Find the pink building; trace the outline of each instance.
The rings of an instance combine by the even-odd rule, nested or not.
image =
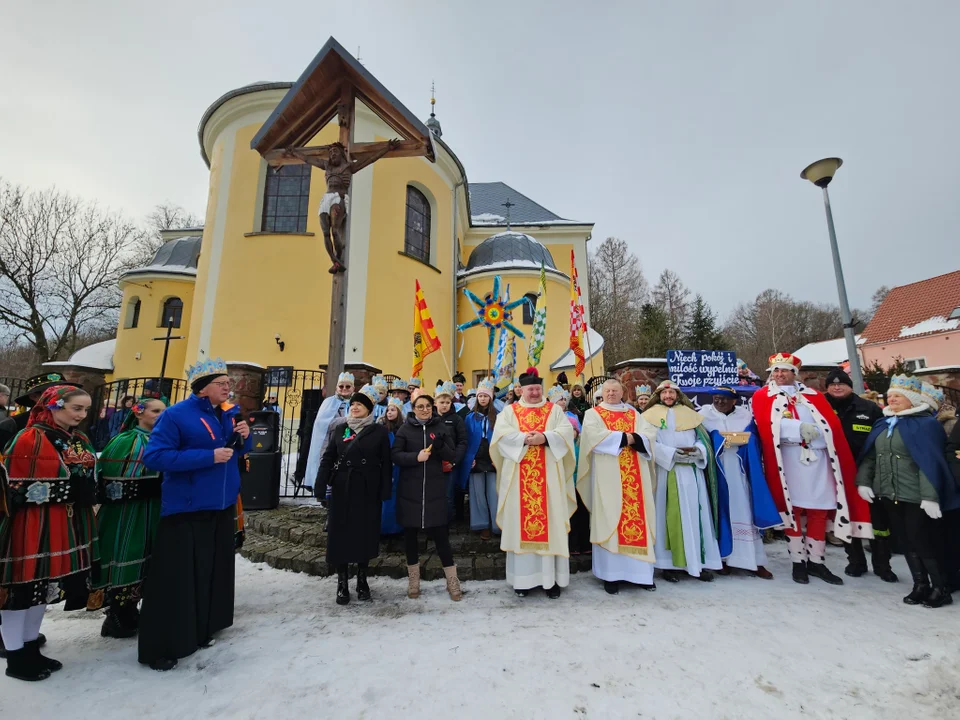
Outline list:
[[[861,335],[859,347],[864,367],[871,367],[875,361],[885,368],[893,364],[897,357],[902,358],[911,371],[929,368],[960,365],[960,270],[929,279],[893,288],[889,293]]]

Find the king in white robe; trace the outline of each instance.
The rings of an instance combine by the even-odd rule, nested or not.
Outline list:
[[[592,556],[594,576],[606,582],[624,581],[652,588],[654,584],[656,517],[654,494],[656,471],[652,461],[656,433],[649,425],[643,426],[638,412],[627,403],[612,404],[602,403],[585,413],[580,444],[577,489],[584,504],[590,512],[590,539],[594,546]],[[628,445],[625,438],[634,435],[634,445]]]
[[[703,472],[709,464],[708,447],[699,439],[696,429],[702,422],[701,416],[693,409],[678,402],[670,407],[660,404],[649,407],[640,418],[655,430],[657,439],[654,450],[654,457],[657,468],[657,482],[655,502],[657,517],[657,526],[655,542],[656,567],[666,571],[684,570],[691,576],[699,578],[703,570],[721,570],[722,566],[715,527],[713,501]],[[691,453],[682,452],[681,448],[693,448]],[[703,579],[713,579],[708,572]]]
[[[497,470],[498,486],[497,524],[501,529],[501,549],[507,553],[506,564],[507,581],[518,591],[539,587],[547,588],[568,586],[570,577],[568,541],[570,518],[577,508],[573,477],[575,466],[574,431],[562,408],[546,401],[530,404],[521,400],[505,407],[497,419],[489,449],[491,458]],[[527,432],[541,432],[546,438],[544,445],[528,445],[523,442]]]

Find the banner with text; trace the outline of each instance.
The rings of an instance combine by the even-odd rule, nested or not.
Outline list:
[[[738,381],[736,353],[731,351],[679,350],[668,350],[667,357],[669,379],[681,387],[715,387],[721,385],[737,385]]]

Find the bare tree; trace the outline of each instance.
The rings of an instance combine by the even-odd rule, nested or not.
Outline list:
[[[882,284],[873,294],[871,298],[871,307],[869,315],[871,317],[874,315],[881,305],[892,288]]]
[[[138,267],[146,265],[150,263],[158,248],[163,244],[162,231],[201,227],[203,223],[201,218],[191,213],[182,207],[168,201],[157,205],[146,217],[146,225],[148,230],[137,243],[130,257],[129,266]]]
[[[40,362],[59,359],[75,350],[84,335],[115,329],[120,299],[118,281],[131,251],[143,239],[144,231],[120,215],[104,211],[56,189],[34,192],[0,179],[0,323],[0,333],[14,342],[25,341],[34,348]]]
[[[689,291],[676,273],[666,268],[661,274],[652,292],[654,301],[663,311],[666,317],[668,333],[668,345],[673,348],[678,348],[682,343],[690,317],[690,308]]]
[[[604,353],[606,362],[613,363],[629,358],[637,346],[637,326],[642,306],[648,300],[649,291],[639,260],[628,248],[627,243],[621,239],[609,237],[590,256],[588,277],[591,302],[591,321],[594,328],[605,337]]]

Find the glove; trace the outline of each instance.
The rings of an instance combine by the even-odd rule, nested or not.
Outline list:
[[[931,519],[939,519],[943,517],[939,503],[934,501],[925,500],[920,503],[921,508]]]
[[[873,502],[875,498],[875,495],[872,489],[868,486],[858,486],[857,490],[862,499],[869,503]]]
[[[802,439],[807,442],[812,442],[820,437],[820,432],[814,424],[810,423],[801,423],[800,428],[800,434]]]

